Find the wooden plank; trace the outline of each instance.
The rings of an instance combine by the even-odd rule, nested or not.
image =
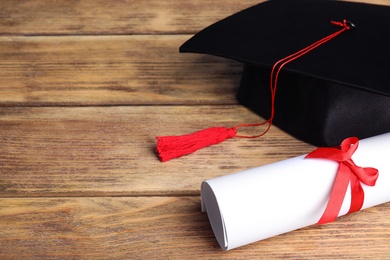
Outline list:
[[[215,1],[206,0],[192,1],[155,0],[141,1],[130,1],[126,0],[108,1],[101,0],[97,1],[90,0],[74,1],[32,0],[21,0],[17,1],[0,1],[0,35],[38,35],[91,34],[95,35],[100,34],[171,34],[194,33],[215,22],[248,7],[263,2],[259,0],[245,0],[237,1],[233,0]],[[363,2],[377,4],[390,5],[390,0],[357,0],[353,2]]]
[[[80,34],[167,34],[194,33],[215,22],[227,16],[260,2],[262,0],[245,0],[237,1],[233,0],[217,1],[204,0],[198,1],[184,1],[164,0],[133,1],[123,0],[110,1],[98,0],[66,1],[40,0],[21,0],[17,1],[0,1],[0,34],[29,35]]]
[[[156,135],[177,135],[186,134],[212,126],[225,126],[230,127],[242,123],[260,122],[262,119],[241,106],[151,106],[141,107],[108,107],[30,108],[0,108],[0,196],[81,196],[177,194],[199,194],[200,183],[204,180],[300,155],[312,151],[313,147],[291,137],[274,127],[262,138],[250,140],[244,139],[232,139],[218,145],[201,150],[192,155],[164,163],[159,161],[154,151]],[[259,133],[256,128],[241,133],[252,134]]]
[[[204,55],[188,54],[179,54],[178,47],[188,39],[190,35],[178,35],[176,36],[122,36],[108,37],[104,36],[82,37],[0,37],[0,106],[26,106],[119,105],[160,104],[236,104],[235,95],[238,85],[243,64],[225,59]]]
[[[200,212],[200,197],[146,197],[142,198],[53,198],[19,199],[0,199],[0,259],[55,259],[74,258],[147,259],[197,259],[201,258],[242,259],[270,259],[323,258],[342,259],[346,258],[357,259],[364,258],[387,259],[390,254],[390,203],[385,204],[343,217],[332,223],[325,225],[309,227],[265,240],[227,252],[221,251],[214,237],[206,215]]]

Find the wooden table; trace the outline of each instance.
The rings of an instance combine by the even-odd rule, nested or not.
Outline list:
[[[156,135],[185,134],[214,125],[232,126],[244,122],[260,122],[260,118],[236,103],[235,97],[242,67],[240,63],[210,56],[178,53],[178,47],[200,29],[220,19],[259,2],[254,0],[184,1],[162,0],[136,1],[129,0],[107,1],[97,0],[65,1],[43,0],[20,0],[0,2],[0,259],[7,259],[135,259],[210,258],[233,259],[268,258],[367,258],[390,259],[390,203],[385,204],[343,217],[328,225],[308,227],[226,252],[220,249],[215,239],[206,215],[200,212],[199,188],[202,181],[307,153],[315,148],[289,136],[275,127],[264,137],[256,140],[235,140],[202,150],[193,155],[164,163],[159,161],[154,151]],[[377,0],[372,2],[390,5],[390,0]]]

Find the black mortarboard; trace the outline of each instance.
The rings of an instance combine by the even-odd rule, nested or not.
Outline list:
[[[346,31],[283,67],[279,76],[275,102],[275,115],[273,123],[297,138],[318,146],[336,146],[346,137],[354,136],[364,138],[390,131],[390,67],[389,63],[390,53],[390,7],[348,2],[317,0],[295,1],[271,0],[244,10],[212,25],[198,33],[181,46],[180,51],[209,54],[236,60],[245,63],[238,95],[238,101],[265,118],[269,118],[271,107],[271,97],[269,89],[269,83],[271,68],[279,60],[341,29],[330,22],[348,20],[356,25],[356,29]]]

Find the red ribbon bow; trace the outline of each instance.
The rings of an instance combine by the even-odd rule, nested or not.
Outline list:
[[[348,213],[359,211],[363,205],[364,199],[364,191],[361,185],[363,183],[369,186],[374,186],[379,175],[377,169],[368,167],[366,168],[360,167],[355,164],[351,158],[353,154],[358,148],[359,140],[355,136],[344,140],[341,145],[340,149],[334,148],[319,148],[308,154],[305,158],[319,158],[331,160],[339,162],[339,167],[327,206],[321,218],[318,222],[318,224],[323,224],[334,221],[337,217],[340,211],[349,183],[351,183],[351,205]]]

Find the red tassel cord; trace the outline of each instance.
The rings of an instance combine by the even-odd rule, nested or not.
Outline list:
[[[270,118],[262,123],[254,124],[241,124],[232,128],[218,127],[213,127],[190,134],[182,136],[167,136],[157,137],[157,145],[156,149],[160,159],[163,162],[186,155],[190,154],[202,148],[212,145],[217,144],[234,137],[239,138],[257,138],[266,134],[272,125],[275,113],[275,105],[276,89],[280,72],[283,67],[290,62],[299,58],[323,44],[329,41],[345,31],[354,27],[354,25],[346,20],[342,22],[337,22],[331,21],[332,24],[343,27],[342,29],[331,34],[299,51],[288,56],[280,60],[273,65],[270,76],[271,108],[271,113]],[[255,127],[262,126],[264,125],[268,125],[266,129],[261,134],[252,136],[242,135],[237,135],[237,129],[243,127]]]

